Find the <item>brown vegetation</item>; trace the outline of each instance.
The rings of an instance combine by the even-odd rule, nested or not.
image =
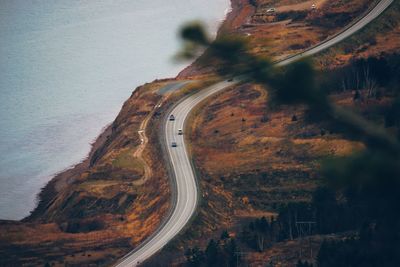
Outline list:
[[[374,4],[374,1],[363,0],[345,1],[318,1],[296,0],[281,1],[267,0],[236,0],[232,1],[233,11],[228,15],[227,20],[219,32],[220,35],[233,33],[242,36],[250,41],[250,46],[253,53],[258,55],[271,57],[274,60],[279,60],[291,55],[298,53],[305,49],[317,44],[341,30],[346,25],[357,18],[365,12],[368,8]],[[192,77],[202,74],[209,74],[214,72],[217,66],[210,64],[205,67],[195,63],[190,66],[181,72],[179,77]],[[272,14],[267,14],[267,9],[271,7],[276,7],[276,12]],[[311,5],[316,2],[317,10],[312,10]]]
[[[235,237],[239,234],[239,225],[244,225],[251,218],[264,216],[269,217],[274,216],[280,204],[291,202],[309,201],[312,192],[320,182],[318,170],[320,161],[327,157],[336,156],[343,156],[364,148],[363,143],[351,141],[351,136],[339,135],[322,122],[314,123],[307,119],[304,107],[300,106],[291,107],[285,106],[277,108],[268,104],[268,97],[263,89],[256,85],[245,84],[230,89],[211,98],[192,114],[188,138],[191,144],[191,150],[202,187],[203,199],[198,216],[186,234],[173,244],[182,251],[180,263],[183,259],[183,249],[198,247],[203,251],[212,237],[215,241],[225,228]],[[292,45],[294,50],[307,48],[312,42],[306,45],[298,44],[309,31],[312,36],[317,36],[319,28],[322,36],[327,36],[336,32],[326,20],[317,21],[323,17],[330,17],[335,25],[346,24],[368,8],[367,1],[326,3],[317,13],[307,16],[296,21],[296,27],[305,21],[310,28],[297,35],[287,35],[290,28],[294,21],[283,23],[260,21],[247,24],[231,31],[250,34],[252,51],[257,54],[275,56],[287,50],[287,45]],[[382,56],[399,52],[397,35],[398,1],[384,16],[348,41],[317,58],[321,70],[338,68],[341,64],[320,64],[324,60],[343,57],[343,64],[349,63],[351,59],[378,55]],[[393,99],[384,97],[377,99],[369,97],[369,89],[354,92],[355,88],[344,88],[337,87],[331,97],[336,104],[350,107],[367,118],[381,125],[384,120],[381,111],[387,108]],[[299,258],[299,251],[293,249],[299,246],[299,240],[276,244],[264,253],[251,253],[246,263],[257,264],[264,264],[273,259],[276,266],[294,266]],[[315,256],[322,239],[316,235],[312,240]],[[265,28],[266,35],[273,39],[268,43],[271,50],[267,50],[267,38],[263,39],[259,32]],[[385,43],[385,35],[393,37],[393,41]],[[256,11],[260,1],[251,1]],[[363,44],[368,46],[367,50],[357,49]],[[371,37],[377,42],[372,44],[366,41]],[[363,95],[363,100],[356,98],[357,94]],[[290,41],[284,41],[285,34]],[[277,54],[271,53],[276,48]],[[343,51],[344,45],[348,52]]]
[[[378,18],[376,22],[368,26],[359,33],[338,45],[325,52],[317,58],[317,64],[322,68],[334,68],[348,64],[350,61],[362,58],[375,57],[383,57],[400,51],[400,5],[399,1],[395,1],[390,8],[386,11],[384,15]]]
[[[143,162],[133,156],[140,145],[138,131],[142,123],[162,97],[156,92],[165,82],[156,82],[137,89],[124,105],[119,115],[98,140],[88,159],[74,168],[58,176],[42,192],[39,207],[23,222],[0,222],[0,265],[42,265],[47,262],[60,266],[67,264],[85,265],[110,263],[140,243],[156,229],[169,209],[170,195],[167,174],[160,151],[158,131],[161,116],[156,112],[149,122],[147,134],[150,141],[142,153],[143,159],[151,167],[152,175],[144,184],[139,183],[145,172]],[[188,135],[194,162],[198,169],[203,198],[198,214],[190,228],[167,249],[168,253],[181,256],[184,248],[195,244],[204,246],[210,237],[219,235],[226,227],[235,235],[240,224],[254,218],[275,215],[277,205],[286,202],[308,201],[312,191],[319,183],[317,171],[321,158],[333,155],[344,155],[355,149],[362,149],[362,145],[325,129],[325,124],[309,123],[303,106],[275,108],[268,105],[268,96],[261,86],[245,84],[230,89],[212,98],[192,115]],[[295,53],[319,42],[362,13],[368,6],[366,0],[346,1],[318,1],[318,11],[308,11],[309,1],[294,0],[276,1],[261,0],[255,1],[233,0],[233,10],[220,32],[234,32],[250,38],[253,53],[271,56],[276,59]],[[351,58],[399,51],[399,27],[396,23],[382,31],[373,32],[374,42],[333,50],[318,58],[322,69],[347,63]],[[260,263],[279,255],[292,255],[296,242],[280,244],[265,253],[255,253],[251,257]],[[201,69],[195,64],[181,73],[180,77],[206,77],[214,68]],[[351,91],[333,96],[336,102],[345,105],[353,105]],[[185,94],[199,89],[194,85],[169,98],[163,110]],[[363,103],[356,107],[365,112],[385,104],[383,100],[375,102]],[[276,5],[278,14],[267,18],[259,15],[265,6]]]
[[[152,146],[146,146],[140,159],[135,157],[135,151],[139,148],[140,142],[138,131],[143,120],[151,113],[158,102],[163,96],[156,93],[166,82],[156,82],[138,88],[126,102],[117,118],[95,145],[89,158],[83,163],[54,179],[41,194],[42,200],[38,208],[23,223],[11,222],[1,222],[0,227],[0,265],[16,264],[21,265],[42,265],[47,262],[55,265],[76,264],[105,264],[116,260],[138,244],[155,231],[169,209],[170,197],[168,177],[160,153],[160,147],[157,128],[160,121],[160,116],[153,116],[149,123],[147,134]],[[143,161],[151,167],[152,175],[145,183],[138,183],[144,174]]]

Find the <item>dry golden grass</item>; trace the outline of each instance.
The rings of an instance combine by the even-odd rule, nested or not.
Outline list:
[[[400,3],[396,0],[390,8],[375,21],[369,25],[360,32],[356,34],[349,39],[319,55],[316,61],[320,68],[334,68],[348,64],[352,60],[371,57],[381,57],[386,55],[399,53],[400,49],[400,26],[399,21],[400,17],[399,13],[400,7]]]
[[[125,149],[127,150],[122,150],[112,162],[112,166],[116,168],[135,171],[139,173],[139,175],[143,175],[144,173],[144,168],[143,163],[133,156],[133,151],[129,149]]]
[[[137,132],[143,119],[151,112],[162,96],[155,93],[167,83],[162,81],[146,85],[138,89],[126,102],[112,126],[113,130],[99,148],[96,158],[90,167],[77,171],[69,176],[60,186],[39,218],[26,223],[0,223],[0,252],[1,258],[0,265],[6,265],[11,262],[20,264],[43,265],[47,262],[60,266],[68,263],[80,265],[93,264],[108,264],[127,252],[155,231],[169,208],[169,185],[166,171],[163,165],[163,161],[159,159],[158,129],[159,117],[151,118],[148,133],[151,145],[145,148],[144,155],[152,170],[152,176],[143,185],[138,185],[134,182],[143,176],[143,163],[133,156],[140,143],[139,137]],[[80,232],[82,227],[94,221],[100,223],[98,229]],[[65,230],[68,224],[79,232],[71,233]]]
[[[213,97],[196,108],[189,119],[187,137],[191,144],[191,153],[198,171],[203,197],[199,213],[194,223],[190,228],[191,235],[186,235],[181,238],[180,247],[197,246],[204,247],[210,238],[218,235],[226,228],[234,235],[240,229],[240,225],[245,221],[263,216],[276,216],[276,205],[294,201],[309,201],[312,193],[320,182],[318,174],[319,161],[326,156],[339,155],[346,155],[363,147],[360,143],[347,140],[339,135],[327,133],[321,136],[323,126],[305,121],[304,106],[292,107],[268,108],[268,95],[264,89],[256,85],[245,84],[231,88]],[[262,254],[254,253],[252,263],[261,263],[271,256],[283,251],[286,245],[282,245],[275,251]],[[293,114],[297,117],[297,121],[292,121]]]
[[[336,134],[321,135],[321,125],[305,123],[303,107],[267,108],[268,96],[261,87],[250,85],[244,85],[227,91],[204,103],[192,116],[188,137],[193,145],[191,149],[199,173],[203,197],[201,207],[185,244],[205,243],[209,237],[223,229],[235,227],[242,220],[249,217],[274,215],[274,204],[290,201],[309,200],[312,191],[318,183],[317,169],[322,156],[343,155],[363,147],[358,143],[349,141]],[[146,147],[142,155],[152,168],[152,178],[139,187],[133,183],[143,175],[143,166],[131,156],[140,144],[138,132],[141,122],[147,117],[161,97],[155,92],[168,82],[159,81],[142,86],[127,100],[113,125],[110,133],[91,167],[78,171],[58,183],[53,196],[42,213],[29,223],[0,223],[0,250],[1,262],[42,265],[47,261],[59,267],[68,263],[80,265],[97,264],[108,264],[138,244],[154,231],[169,210],[170,190],[166,171],[161,157],[157,133],[160,117],[154,117],[149,123],[149,137],[151,145]],[[247,25],[256,11],[247,0],[237,0],[233,2],[236,12],[224,25],[225,30],[248,35],[254,53],[279,59],[315,44],[339,29],[310,25],[305,20],[295,21],[267,22],[255,25]],[[357,55],[379,54],[383,51],[399,51],[399,29],[397,25],[394,31],[377,33],[376,45],[369,45],[366,50],[359,46]],[[321,12],[305,19],[314,19],[329,12],[339,14],[345,10],[356,14],[367,4],[366,0],[347,1],[328,3]],[[72,219],[84,223],[88,220],[100,220],[105,226],[95,231],[76,233],[67,233],[61,230],[60,225]],[[201,80],[193,83],[177,94],[170,95],[164,110],[183,95],[193,92],[215,81],[215,76],[207,82],[195,66],[185,72]],[[297,4],[308,5],[308,1],[286,0],[279,3],[283,12],[299,8]],[[342,63],[353,57],[345,53],[334,53]],[[276,256],[287,248],[294,248],[287,243],[280,249],[268,251]],[[264,261],[269,254],[254,255],[254,259]],[[340,99],[342,104],[349,104],[349,97]],[[95,209],[101,202],[105,205],[104,209]],[[292,121],[292,115],[297,115],[298,121]],[[83,211],[83,217],[76,212]]]

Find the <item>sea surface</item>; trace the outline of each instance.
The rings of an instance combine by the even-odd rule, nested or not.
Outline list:
[[[230,5],[230,0],[0,0],[0,219],[22,219],[37,205],[37,195],[42,187],[57,173],[81,161],[90,152],[90,145],[105,126],[115,118],[123,103],[137,86],[155,79],[175,76],[184,66],[173,62],[172,57],[179,47],[176,30],[186,21],[199,20],[206,22],[210,30],[215,32]]]

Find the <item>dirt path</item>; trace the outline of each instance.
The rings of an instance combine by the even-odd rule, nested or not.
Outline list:
[[[141,179],[138,180],[133,183],[136,185],[142,185],[151,177],[152,173],[152,171],[149,165],[146,161],[146,160],[143,156],[143,151],[145,150],[146,146],[148,143],[148,138],[146,134],[146,129],[149,121],[152,117],[154,114],[156,110],[161,104],[164,99],[163,97],[155,106],[151,112],[146,117],[142,122],[139,129],[138,133],[140,138],[141,143],[134,153],[133,156],[139,160],[142,164],[144,169],[144,174]]]
[[[297,11],[308,10],[306,9],[311,10],[311,7],[314,3],[318,9],[319,8],[328,0],[311,0],[302,3],[290,5],[286,5],[280,6],[276,8],[277,12]]]

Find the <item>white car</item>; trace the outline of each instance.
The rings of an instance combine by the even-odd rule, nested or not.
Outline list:
[[[174,115],[172,113],[169,118],[170,121],[174,121],[175,119]]]
[[[312,4],[311,9],[314,10],[317,8],[316,5],[317,4]]]
[[[178,130],[178,135],[183,135],[183,130],[181,129]]]
[[[268,10],[267,8],[267,13],[275,13],[275,8],[269,8]]]

